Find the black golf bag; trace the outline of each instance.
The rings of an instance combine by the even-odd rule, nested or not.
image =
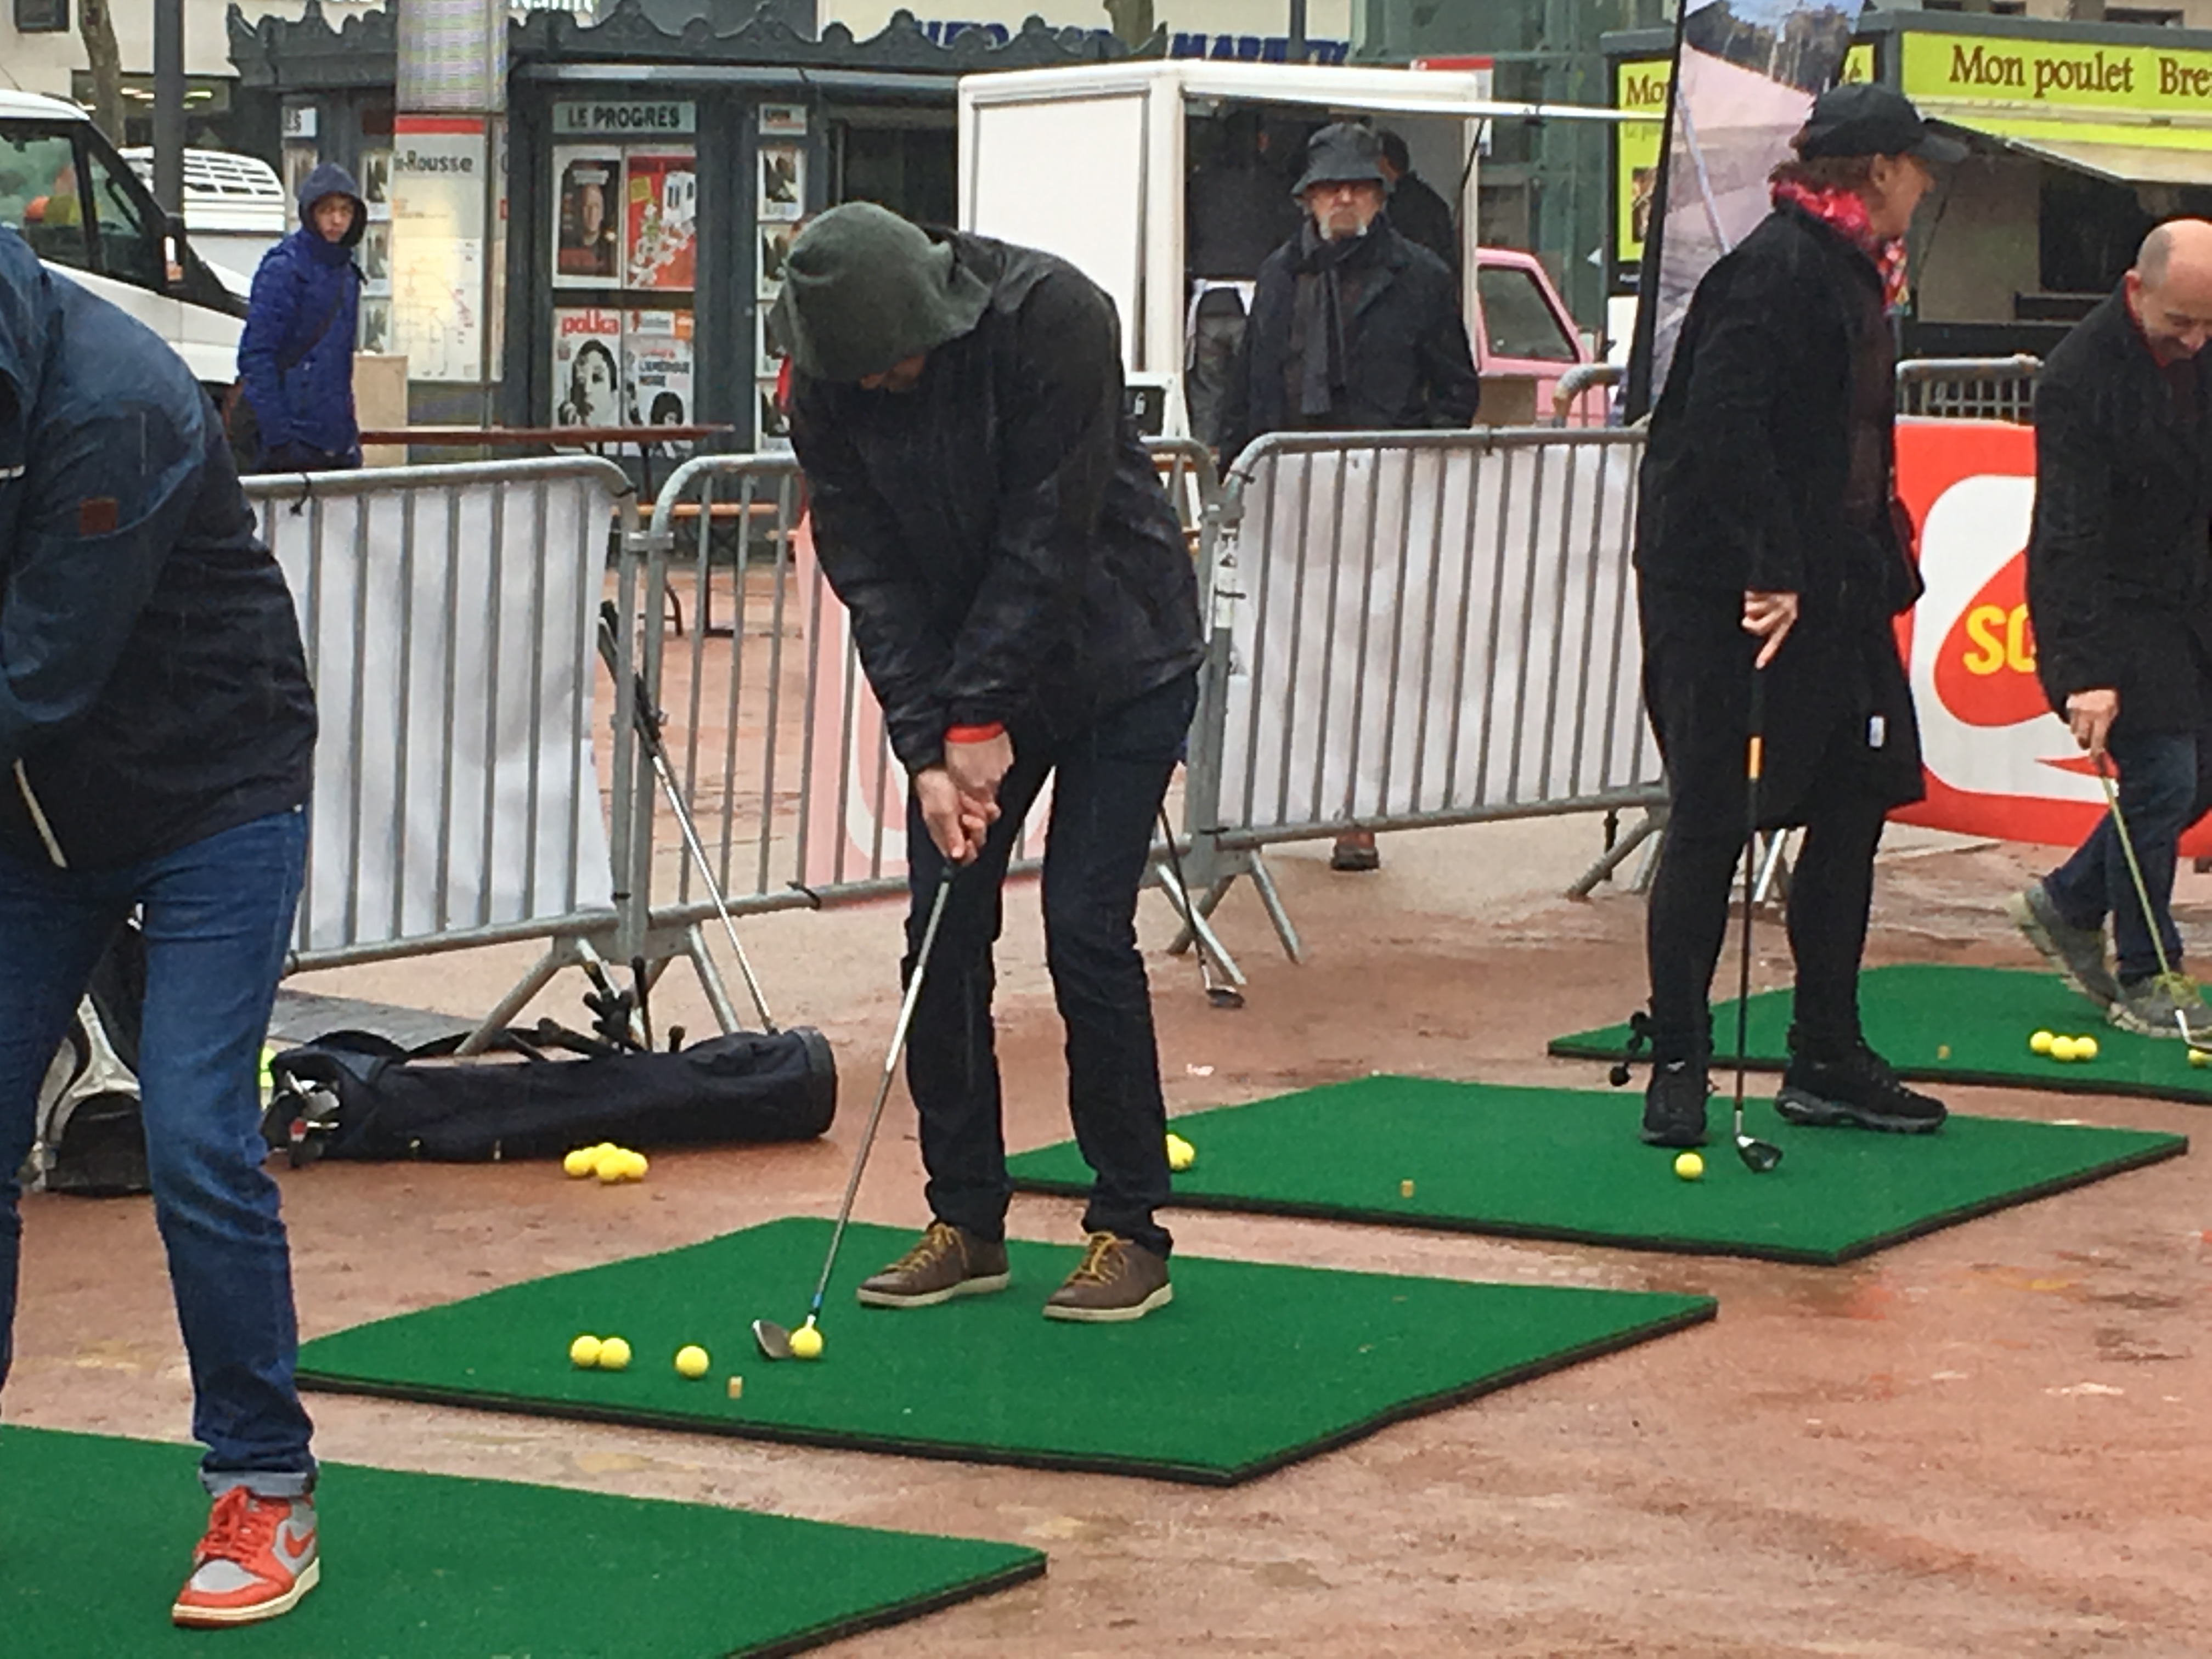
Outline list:
[[[144,939],[134,923],[125,924],[102,955],[38,1094],[33,1146],[19,1176],[24,1188],[100,1197],[143,1194],[149,1190],[137,1067],[146,972]]]

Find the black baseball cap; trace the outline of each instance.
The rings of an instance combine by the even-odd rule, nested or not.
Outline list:
[[[1933,131],[1906,97],[1892,88],[1870,82],[1838,86],[1820,94],[1794,145],[1801,159],[1910,155],[1929,163],[1953,164],[1966,158],[1966,147]]]

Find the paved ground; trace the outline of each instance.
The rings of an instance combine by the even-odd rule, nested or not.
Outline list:
[[[1175,1219],[1185,1250],[1460,1277],[1712,1291],[1723,1304],[1716,1323],[1414,1423],[1230,1492],[729,1443],[326,1397],[313,1400],[326,1457],[1007,1538],[1050,1552],[1044,1581],[839,1648],[854,1656],[1462,1655],[2176,1655],[2212,1652],[2212,1177],[2200,1157],[2163,1164],[1828,1270],[1193,1213]],[[1577,820],[1389,839],[1379,877],[1332,877],[1310,850],[1282,854],[1277,872],[1311,951],[1302,969],[1279,960],[1249,893],[1231,897],[1222,921],[1255,981],[1245,1012],[1207,1009],[1188,964],[1153,956],[1171,1106],[1188,1110],[1383,1067],[1437,1075],[1595,1085],[1601,1068],[1543,1060],[1548,1035],[1622,1016],[1638,998],[1641,902],[1613,891],[1583,907],[1547,898],[1595,849],[1595,826]],[[780,1013],[823,1025],[839,1043],[850,1106],[829,1142],[796,1149],[662,1157],[642,1188],[572,1186],[547,1166],[320,1168],[283,1175],[309,1334],[528,1277],[696,1239],[785,1212],[832,1209],[890,1019],[896,915],[880,908],[768,919],[750,930]],[[19,1422],[184,1438],[188,1392],[144,1204],[28,1200],[28,1261],[9,1417]],[[1885,862],[1875,959],[2024,962],[1994,907],[2029,865],[2014,853],[1921,839]],[[1031,903],[1015,904],[1003,953],[1003,1045],[1016,1146],[1064,1134],[1059,1058]],[[514,952],[314,976],[302,989],[478,1012],[523,965]],[[2207,1119],[2189,1107],[1960,1090],[1958,1108],[2192,1132]],[[910,1118],[899,1103],[859,1205],[868,1220],[921,1221]],[[1072,1238],[1075,1205],[1025,1199],[1012,1218],[1023,1236]],[[2184,877],[2185,927],[2209,950],[2212,879]],[[1766,929],[1759,979],[1782,975],[1779,928]],[[660,1017],[706,1023],[672,988]],[[1148,939],[1164,941],[1164,906],[1148,900]]]

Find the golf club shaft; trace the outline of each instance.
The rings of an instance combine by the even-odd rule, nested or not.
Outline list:
[[[737,932],[721,887],[675,777],[659,726],[659,717],[641,672],[633,672],[634,727],[646,748],[648,759],[661,786],[724,929],[763,1029],[772,1034],[779,1030]],[[602,605],[599,638],[599,650],[611,674],[620,672],[614,605],[610,600]]]
[[[1763,770],[1765,685],[1763,671],[1755,666],[1753,671],[1746,761],[1746,842],[1744,861],[1744,907],[1739,970],[1734,1101],[1734,1130],[1740,1144],[1743,1138],[1747,1040],[1747,1018],[1755,903],[1759,784]]]
[[[1197,911],[1197,901],[1185,876],[1175,832],[1163,800],[1158,817],[1166,843],[1171,871],[1182,902],[1178,907],[1189,930],[1194,950],[1200,966],[1202,987],[1210,999],[1214,994],[1216,969]]]
[[[848,1181],[821,1273],[810,1306],[810,1322],[819,1316],[836,1258],[907,1038],[934,944],[951,889],[956,866],[948,864],[938,884],[914,968],[903,996],[862,1140]]]
[[[2150,935],[2162,975],[2170,977],[2173,971],[2165,947],[2162,929],[2152,907],[2148,888],[2103,751],[2100,750],[2094,757],[2094,763],[2138,900],[2147,930]],[[2177,1006],[2174,1015],[2177,1029],[2186,1047],[2212,1053],[2212,1044],[2204,1043],[2189,1030],[2185,1012]]]

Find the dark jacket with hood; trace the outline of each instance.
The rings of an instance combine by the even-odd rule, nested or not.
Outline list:
[[[1262,434],[1287,430],[1389,430],[1468,428],[1478,410],[1480,389],[1455,277],[1443,261],[1392,228],[1387,212],[1374,220],[1366,235],[1349,243],[1325,244],[1309,221],[1262,264],[1221,416],[1221,453],[1230,459]],[[1328,410],[1308,409],[1301,394],[1310,354],[1327,350],[1326,305],[1301,305],[1301,277],[1312,277],[1310,297],[1334,275],[1342,332],[1337,359],[1326,374]]]
[[[1069,263],[1042,252],[962,233],[933,233],[990,291],[975,327],[931,349],[921,383],[909,392],[878,392],[794,375],[791,438],[807,478],[817,558],[850,617],[863,666],[884,709],[895,752],[910,771],[939,763],[947,728],[1004,722],[1015,739],[1063,737],[1194,667],[1202,655],[1194,570],[1175,512],[1126,411],[1117,321],[1110,298]]]
[[[50,277],[14,231],[0,228],[0,855],[95,870],[137,863],[307,800],[316,724],[294,605],[283,576],[258,537],[212,405],[174,349],[141,324],[70,282]]]
[[[1634,561],[1641,576],[1646,698],[1671,775],[1707,769],[1741,779],[1754,641],[1739,625],[1746,592],[1796,593],[1800,618],[1765,674],[1765,820],[1790,823],[1819,773],[1849,757],[1862,792],[1892,804],[1918,799],[1923,787],[1913,707],[1891,622],[1917,599],[1921,584],[1893,514],[1893,359],[1880,272],[1870,258],[1840,234],[1793,205],[1780,206],[1706,273],[1692,298],[1652,421],[1640,482]]]
[[[2075,691],[2112,687],[2120,692],[2118,722],[2129,732],[2191,731],[2212,717],[2212,362],[2203,354],[2166,371],[2158,367],[2120,292],[2102,301],[2054,349],[2038,379],[2035,403],[2037,488],[2027,563],[2027,596],[2034,627],[2038,673],[2055,709]]]
[[[297,192],[301,224],[263,258],[252,284],[248,313],[238,350],[239,370],[258,425],[264,459],[280,462],[310,458],[284,454],[288,448],[356,465],[360,456],[353,389],[353,366],[362,276],[353,254],[367,229],[367,210],[354,180],[342,167],[325,163],[310,172]],[[339,243],[327,242],[313,227],[310,211],[314,203],[334,193],[355,203],[354,225]]]

